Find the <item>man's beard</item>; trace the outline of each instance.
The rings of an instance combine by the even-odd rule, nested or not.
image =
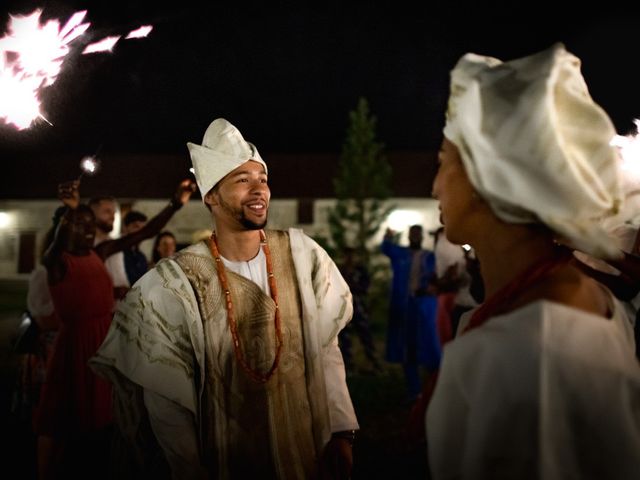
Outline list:
[[[110,233],[113,229],[113,224],[108,224],[105,222],[98,220],[96,220],[96,225],[97,229],[98,229],[105,233]]]
[[[227,203],[221,198],[219,198],[220,206],[244,227],[248,230],[258,230],[262,229],[266,226],[267,222],[267,218],[265,218],[264,222],[256,223],[246,218],[246,217],[242,208],[238,209],[235,209]]]

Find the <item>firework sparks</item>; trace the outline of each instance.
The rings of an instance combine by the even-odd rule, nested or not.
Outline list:
[[[119,36],[111,36],[103,39],[99,41],[90,44],[83,50],[83,54],[95,53],[96,52],[112,51],[114,46],[121,37]]]
[[[0,39],[0,120],[21,130],[28,128],[38,117],[48,122],[41,111],[41,95],[44,88],[52,86],[62,68],[65,58],[71,51],[71,44],[88,30],[90,23],[83,23],[87,11],[75,12],[61,28],[58,20],[41,21],[42,10],[38,9],[27,16],[10,16],[6,35]],[[118,35],[105,38],[89,45],[84,49],[83,54],[106,51],[111,51],[121,37]],[[126,38],[143,38],[151,31],[152,26],[144,26],[130,32]]]
[[[126,39],[146,38],[152,29],[152,26],[142,26],[137,29],[130,32],[129,33],[125,38]]]

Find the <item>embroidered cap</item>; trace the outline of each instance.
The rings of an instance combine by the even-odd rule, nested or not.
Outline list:
[[[219,118],[212,121],[206,131],[201,145],[188,142],[187,144],[192,162],[196,179],[203,201],[206,194],[223,178],[229,173],[244,163],[251,160],[261,163],[267,173],[267,166],[252,143],[245,141],[239,130],[224,118]]]

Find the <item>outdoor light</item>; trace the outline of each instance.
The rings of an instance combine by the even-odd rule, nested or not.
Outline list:
[[[423,215],[417,211],[413,210],[405,210],[400,209],[392,211],[387,220],[388,229],[389,228],[395,231],[402,232],[406,230],[411,226],[417,224],[422,225],[424,222]]]
[[[0,229],[6,228],[10,225],[11,221],[11,217],[9,213],[5,212],[0,212]]]

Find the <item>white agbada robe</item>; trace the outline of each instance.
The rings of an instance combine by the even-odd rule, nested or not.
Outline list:
[[[91,363],[96,371],[115,380],[130,382],[144,389],[144,405],[175,477],[191,478],[200,474],[198,447],[199,435],[196,419],[200,418],[200,398],[203,392],[196,390],[193,375],[200,373],[199,385],[204,385],[204,334],[197,300],[186,276],[175,261],[166,258],[136,283],[116,315],[108,336]],[[309,397],[314,426],[315,441],[319,451],[328,441],[332,432],[359,428],[346,383],[344,365],[337,341],[337,334],[352,317],[352,304],[349,289],[326,252],[300,230],[289,229],[290,243],[302,306],[302,323],[307,372],[315,395]],[[225,310],[221,310],[214,324],[220,325],[219,338],[229,335]],[[189,247],[190,253],[210,258],[211,254],[203,242]],[[163,325],[173,338],[160,338],[149,326],[156,330],[158,323]],[[171,438],[169,444],[158,437]],[[259,282],[260,269],[255,270]],[[123,328],[128,330],[124,336],[121,332]]]

